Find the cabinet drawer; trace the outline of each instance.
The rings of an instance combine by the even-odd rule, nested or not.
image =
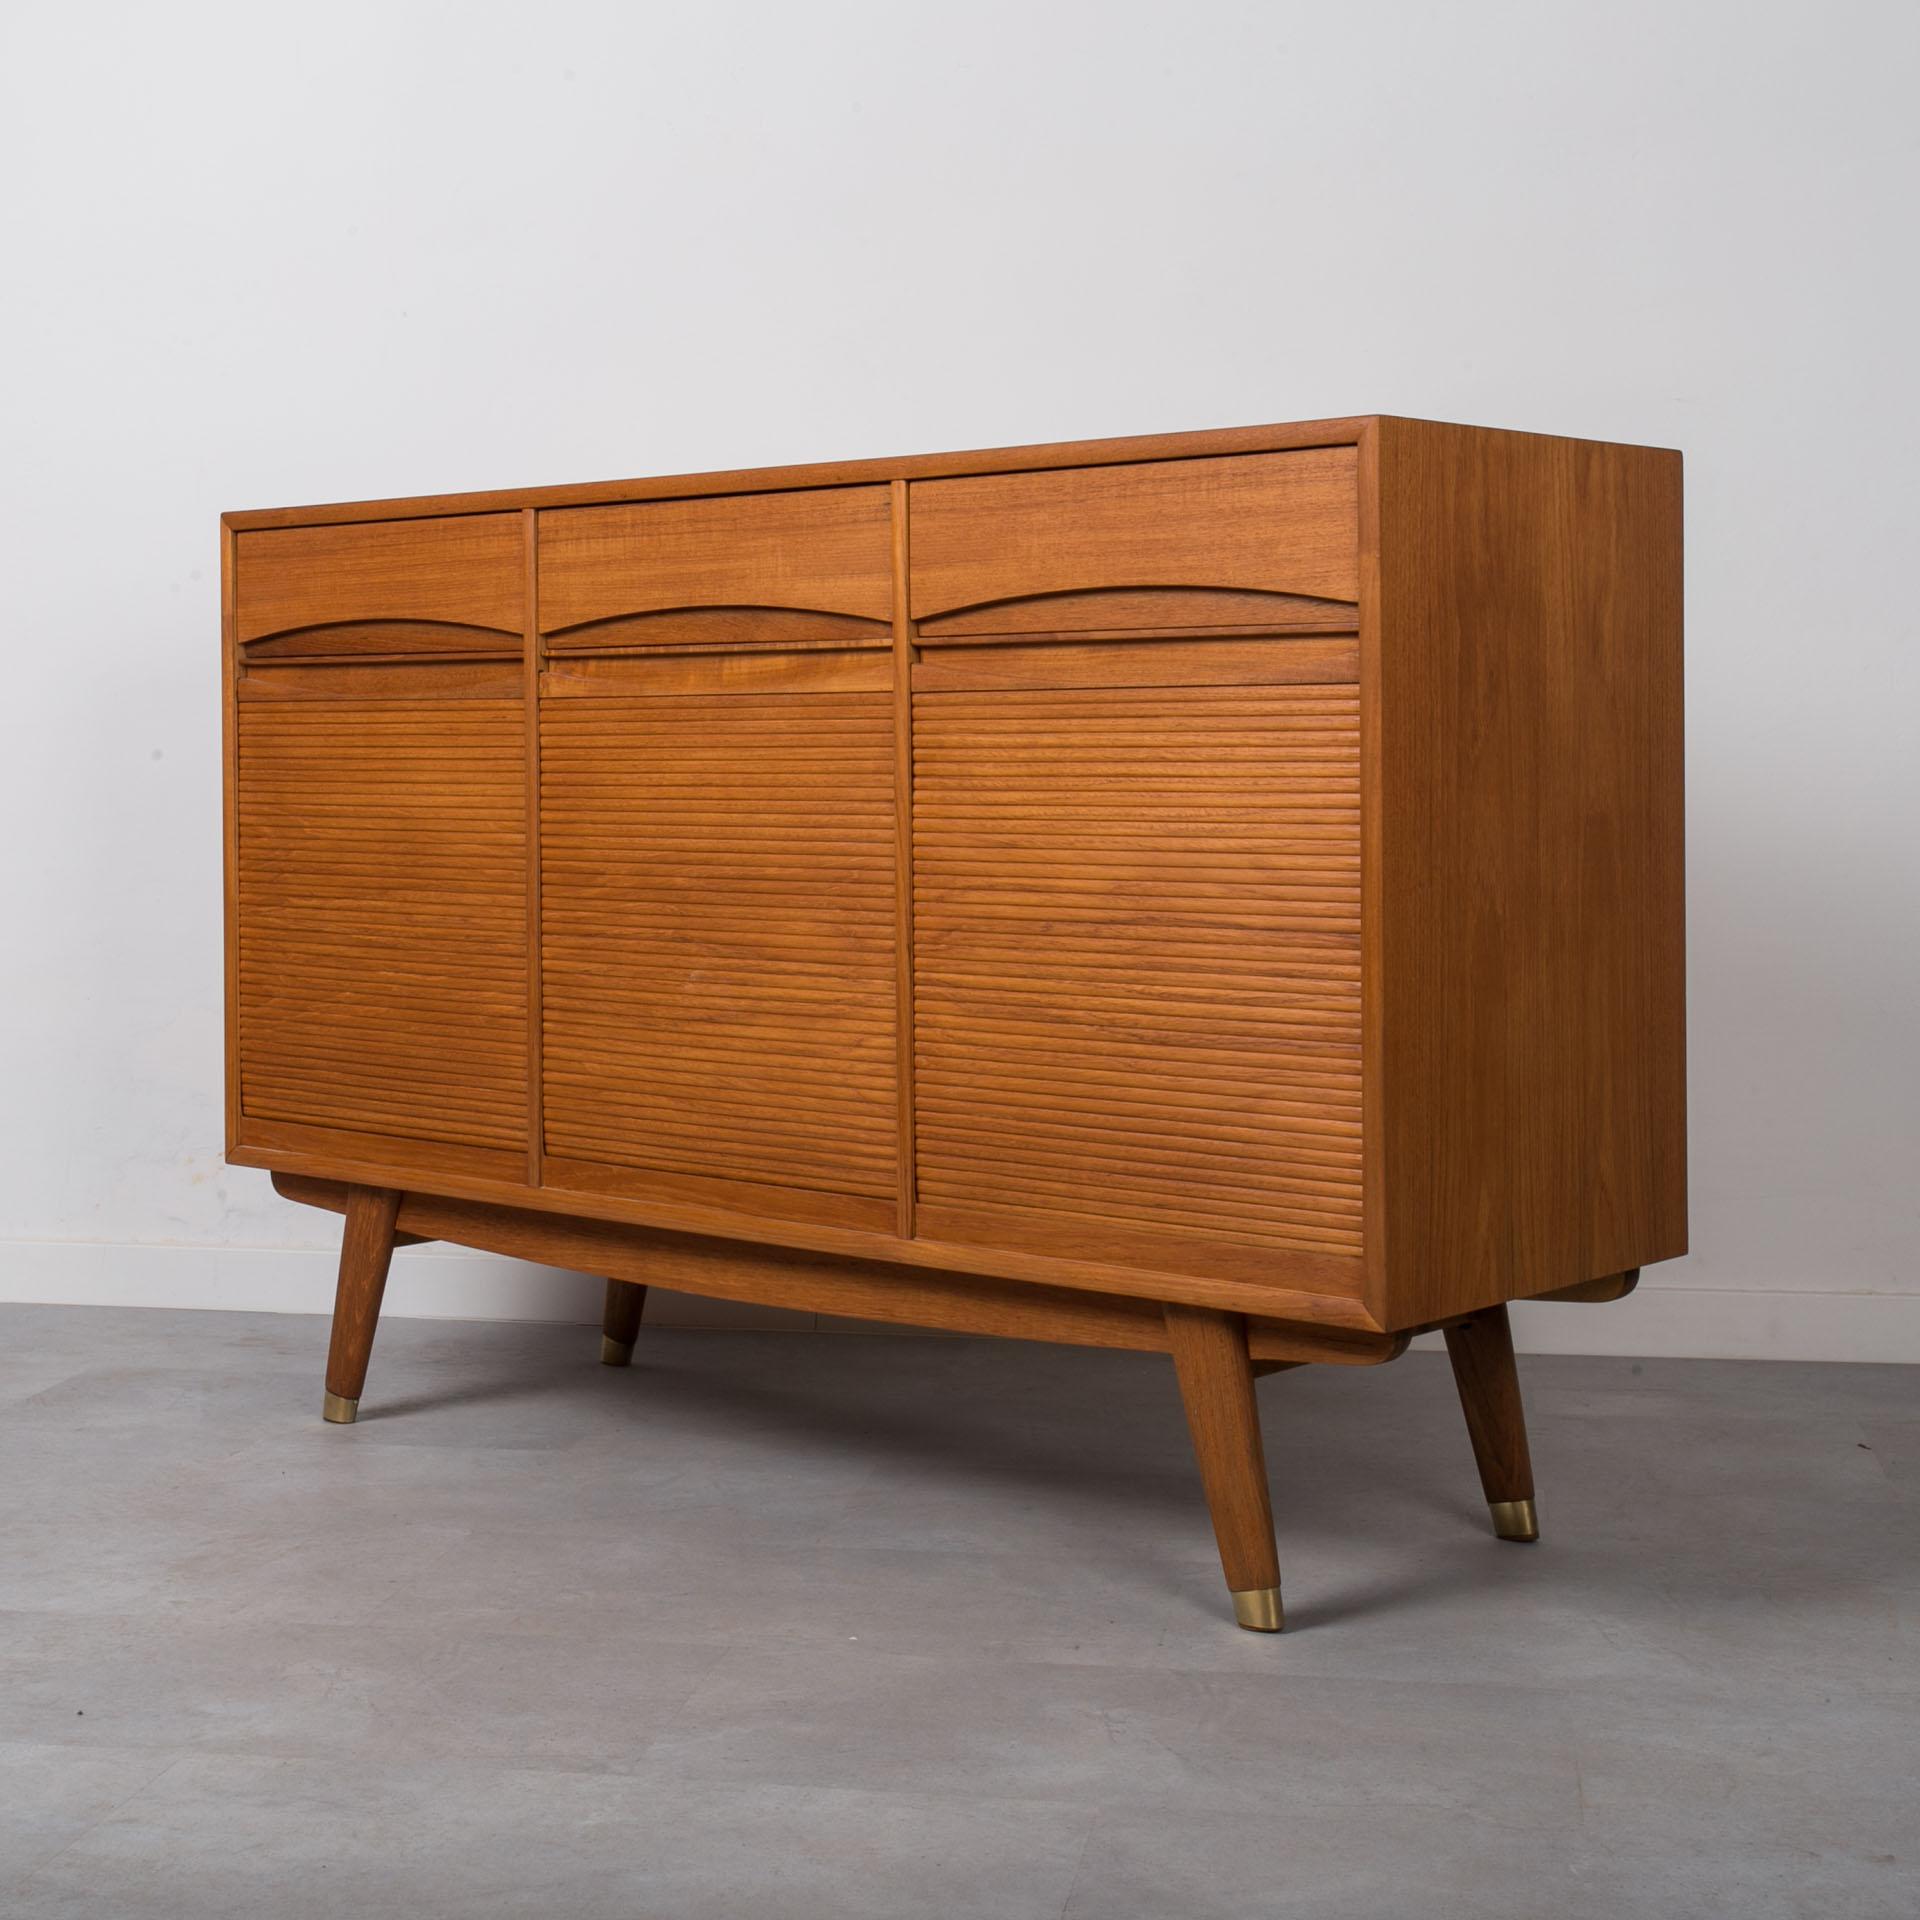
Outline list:
[[[1355,625],[1358,587],[1357,466],[1353,447],[1168,461],[914,483],[910,491],[911,611],[928,642],[1048,633],[1340,631]]]
[[[243,532],[237,536],[235,557],[236,635],[249,660],[425,654],[494,654],[521,649],[525,598],[525,559],[521,515],[502,513]]]
[[[624,651],[646,649],[891,644],[892,539],[889,488],[868,485],[545,511],[539,521],[539,622],[552,651]]]

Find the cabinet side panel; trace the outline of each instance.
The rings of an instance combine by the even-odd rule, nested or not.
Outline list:
[[[1382,1209],[1388,1324],[1403,1326],[1670,1257],[1685,1251],[1685,1163],[1680,456],[1669,452],[1384,419],[1379,426],[1379,963]]]

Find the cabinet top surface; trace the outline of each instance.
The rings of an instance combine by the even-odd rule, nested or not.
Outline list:
[[[474,492],[440,494],[228,512],[222,524],[235,531],[294,526],[617,503],[629,501],[813,487],[843,486],[1151,460],[1174,459],[1357,444],[1384,416],[1365,415],[1312,421],[869,459]]]

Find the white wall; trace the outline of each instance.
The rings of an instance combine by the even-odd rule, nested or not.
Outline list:
[[[1622,1309],[1534,1309],[1525,1338],[1660,1351],[1920,1358],[1916,980],[1920,774],[1914,226],[1920,9],[1888,5],[1074,5],[357,5],[10,8],[0,29],[4,876],[0,876],[0,1297],[321,1306],[328,1226],[222,1162],[215,515],[223,508],[1386,411],[1682,446],[1687,465],[1694,1246]],[[475,1257],[403,1255],[398,1309],[576,1314],[590,1296]]]

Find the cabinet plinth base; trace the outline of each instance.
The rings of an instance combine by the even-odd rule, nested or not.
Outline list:
[[[1538,1541],[1539,1535],[1535,1500],[1530,1498],[1490,1503],[1490,1513],[1495,1534],[1499,1539],[1519,1543],[1530,1543]]]
[[[1280,1588],[1271,1587],[1232,1592],[1237,1625],[1248,1630],[1264,1632],[1279,1632],[1285,1629]]]
[[[357,1420],[358,1399],[345,1397],[327,1390],[323,1398],[323,1418],[326,1422],[336,1424],[352,1424]]]

